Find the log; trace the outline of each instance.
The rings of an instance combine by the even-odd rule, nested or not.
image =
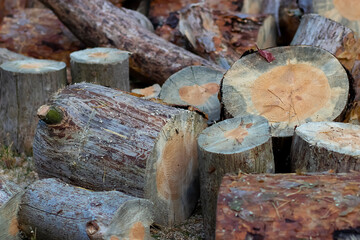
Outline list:
[[[196,139],[198,135],[206,126],[205,120],[197,113],[160,104],[133,96],[120,91],[93,84],[81,83],[69,87],[55,95],[49,105],[55,107],[63,112],[63,120],[58,124],[47,124],[43,121],[39,121],[34,142],[34,161],[36,169],[40,177],[57,177],[68,183],[94,190],[118,190],[135,197],[144,197],[151,200],[154,204],[156,222],[163,225],[169,225],[180,222],[190,216],[195,207],[199,194],[197,152]]]
[[[74,34],[86,44],[91,47],[97,46],[110,47],[110,46],[131,52],[130,63],[131,69],[156,82],[161,84],[174,73],[183,68],[190,65],[203,65],[222,70],[219,66],[191,53],[168,42],[142,27],[123,10],[116,7],[105,0],[97,0],[89,2],[84,0],[73,0],[64,2],[60,0],[40,0],[47,6],[52,9],[55,13]]]
[[[33,140],[37,123],[36,110],[43,104],[47,102],[51,95],[66,84],[66,67],[65,63],[48,60],[38,60],[32,59],[30,60],[22,60],[7,62],[0,65],[0,82],[1,86],[0,93],[0,138],[3,143],[8,146],[12,144],[16,151],[25,153],[31,155]]]
[[[17,217],[18,207],[23,191],[19,186],[12,182],[7,180],[0,176],[0,239],[13,240],[17,240],[21,238],[19,233]]]
[[[328,173],[306,174],[254,174],[250,175],[240,174],[238,176],[230,175],[225,176],[220,187],[217,208],[216,239],[226,240],[239,239],[277,239],[281,240],[294,239],[359,239],[360,221],[360,200],[359,196],[360,182],[360,172],[333,174]]]
[[[294,132],[294,127],[309,121],[333,121],[339,117],[347,103],[349,88],[349,81],[345,70],[337,59],[328,52],[322,49],[308,46],[292,46],[267,49],[275,58],[274,62],[269,63],[258,53],[249,54],[238,60],[224,76],[222,87],[222,101],[226,115],[235,116],[246,114],[255,114],[263,116],[269,120],[273,140],[275,158],[276,172],[287,172],[288,159],[290,148],[282,148],[281,146],[290,146],[292,136]],[[277,142],[282,144],[275,144]]]
[[[218,94],[220,87],[220,82],[223,76],[223,73],[206,67],[198,66],[192,66],[183,69],[171,76],[165,82],[162,87],[159,98],[167,103],[181,105],[190,105],[195,107],[207,114],[209,124],[213,123],[216,121],[220,120],[220,102],[218,98]]]
[[[348,71],[352,74],[354,81],[352,88],[355,90],[355,101],[360,101],[360,63],[358,56],[360,53],[359,43],[355,37],[355,33],[349,28],[341,24],[317,14],[307,14],[302,17],[301,23],[290,45],[308,45],[322,48],[328,51],[337,57],[338,59]]]
[[[70,61],[69,55],[71,52],[79,50],[85,47],[60,21],[49,9],[23,9],[15,12],[12,15],[5,17],[2,25],[0,29],[0,47],[9,49],[9,50],[39,59],[48,59],[66,62],[68,65]]]
[[[346,26],[353,30],[359,38],[360,28],[360,7],[357,0],[318,0],[316,1],[312,1],[312,11],[327,18],[329,18]]]
[[[13,52],[5,48],[0,48],[0,64],[1,64],[8,61],[21,60],[31,59],[30,57],[24,56],[24,55]]]
[[[292,144],[291,153],[291,163],[292,171],[318,172],[332,170],[336,172],[348,172],[352,170],[360,171],[360,150],[359,146],[360,138],[360,126],[351,124],[331,122],[311,122],[299,126],[295,131]]]
[[[248,115],[230,119],[217,123],[206,129],[200,134],[198,140],[201,201],[202,210],[204,221],[205,239],[215,239],[216,209],[217,197],[222,178],[227,173],[237,173],[240,171],[247,173],[273,173],[275,169],[271,140],[269,123],[264,117],[253,115]]]
[[[130,91],[129,74],[129,53],[127,52],[111,48],[93,48],[74,52],[70,54],[71,62],[71,68],[72,82],[74,83],[87,82],[99,84],[107,87],[116,88],[126,91]]]
[[[58,240],[69,239],[107,239],[111,240],[130,239],[151,239],[150,234],[150,225],[153,222],[152,203],[147,200],[129,196],[117,191],[99,192],[95,192],[85,189],[69,185],[57,179],[52,178],[37,181],[27,188],[21,199],[20,207],[18,215],[19,226],[24,235],[29,238]]]
[[[158,98],[161,90],[161,88],[159,84],[154,84],[154,85],[144,88],[141,89],[137,88],[132,89],[131,92],[134,93],[141,95],[146,99],[157,98]]]

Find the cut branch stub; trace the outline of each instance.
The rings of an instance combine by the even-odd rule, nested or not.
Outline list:
[[[224,76],[222,88],[223,103],[226,113],[232,116],[248,113],[261,115],[268,119],[271,127],[271,133],[273,137],[285,137],[292,136],[296,125],[311,121],[331,121],[337,118],[342,112],[347,102],[349,87],[349,81],[346,72],[338,60],[328,52],[319,48],[304,46],[292,46],[267,49],[276,59],[271,63],[266,62],[259,54],[251,54],[239,59]]]
[[[217,123],[206,129],[200,134],[198,140],[201,201],[202,210],[204,218],[204,224],[206,239],[214,239],[215,229],[216,211],[217,193],[223,176],[227,173],[237,173],[241,171],[248,173],[273,173],[275,168],[271,142],[270,129],[268,122],[264,117],[253,115],[249,115],[230,119]]]
[[[292,144],[291,155],[291,161],[292,171],[318,172],[332,170],[336,172],[348,172],[352,170],[360,171],[360,126],[356,125],[332,122],[310,122],[302,125],[296,129]]]
[[[0,67],[0,138],[7,146],[12,143],[17,151],[31,154],[34,134],[38,119],[35,113],[39,107],[47,102],[51,95],[61,88],[66,85],[66,63],[47,60],[41,60],[31,59],[29,60],[20,60],[3,63]]]
[[[249,175],[241,174],[234,176],[229,175],[224,177],[219,192],[217,208],[216,239],[222,240],[245,239],[277,239],[281,240],[296,239],[358,239],[358,232],[360,225],[360,172],[338,174],[253,174]],[[340,234],[344,238],[337,238]]]
[[[46,105],[42,105],[38,110],[37,112],[37,116],[46,123],[49,124],[59,124],[63,119],[63,111],[58,108],[51,106]]]
[[[40,177],[57,177],[67,182],[93,190],[118,190],[130,195],[150,199],[154,204],[156,222],[165,225],[170,225],[180,222],[190,216],[195,207],[199,195],[198,176],[197,147],[196,139],[198,135],[206,126],[205,120],[197,113],[160,104],[130,95],[120,91],[94,84],[83,83],[69,86],[54,96],[49,105],[61,109],[65,115],[63,119],[59,124],[51,125],[39,120],[34,142],[34,160],[36,169]]]
[[[312,6],[313,12],[321,15],[327,18],[329,18],[346,26],[353,30],[359,37],[360,31],[360,6],[358,0],[317,0],[312,2]]]
[[[87,82],[94,83],[113,88],[117,88],[121,90],[128,91],[130,90],[129,77],[129,52],[123,51],[113,48],[93,48],[70,53],[71,63],[71,68],[72,82],[74,83]]]
[[[218,98],[218,94],[220,82],[223,76],[222,72],[207,67],[197,66],[191,66],[183,69],[169,77],[162,87],[159,98],[166,102],[166,103],[182,105],[192,105],[208,115],[209,123],[220,120],[220,102]]]
[[[25,235],[29,238],[36,235],[36,239],[54,239],[52,240],[74,239],[142,239],[140,240],[150,239],[150,226],[153,221],[153,206],[151,202],[147,200],[129,196],[117,191],[100,192],[96,192],[66,184],[58,179],[53,179],[52,178],[37,181],[27,188],[21,200],[18,216],[18,220],[20,228]]]

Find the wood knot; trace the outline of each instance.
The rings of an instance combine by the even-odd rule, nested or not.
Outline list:
[[[88,236],[91,236],[98,232],[100,228],[96,221],[97,220],[95,220],[87,222],[86,227],[86,231]]]

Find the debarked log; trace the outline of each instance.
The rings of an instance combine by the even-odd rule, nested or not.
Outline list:
[[[247,173],[274,173],[275,168],[271,140],[269,122],[263,117],[255,115],[248,115],[230,119],[217,123],[206,129],[200,134],[198,140],[201,201],[202,210],[204,221],[204,225],[206,240],[214,239],[215,235],[216,211],[216,207],[218,191],[223,177],[226,173],[237,173],[240,171]]]
[[[198,178],[197,148],[196,139],[198,135],[206,126],[206,121],[197,113],[164,105],[136,97],[123,92],[93,84],[83,83],[70,86],[56,95],[50,103],[52,107],[39,110],[38,114],[46,121],[39,121],[34,142],[34,159],[37,171],[40,177],[57,177],[72,184],[95,190],[118,190],[130,195],[149,199],[154,203],[156,222],[166,225],[182,221],[190,215],[196,204],[199,193]],[[63,114],[62,122],[55,124],[47,124],[46,117],[49,109],[59,111]]]
[[[153,222],[152,203],[148,200],[138,198],[129,196],[117,191],[99,192],[95,192],[67,184],[57,179],[50,178],[37,181],[27,188],[21,199],[18,216],[19,228],[26,237],[46,240],[50,239],[55,240],[75,239],[78,240],[97,239],[118,240],[122,239],[137,240],[142,240],[151,239],[150,234],[150,226]]]
[[[332,170],[336,172],[348,172],[352,170],[360,171],[360,126],[351,124],[332,122],[311,122],[302,125],[296,128],[292,143],[291,152],[291,165],[292,171],[318,172]]]
[[[254,174],[250,175],[240,174],[238,176],[230,175],[224,177],[219,192],[217,208],[216,239],[223,240],[244,239],[276,239],[280,240],[297,239],[359,239],[360,221],[360,172],[334,174],[328,173],[300,174]]]

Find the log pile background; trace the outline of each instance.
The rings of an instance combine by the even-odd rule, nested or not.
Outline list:
[[[132,94],[91,84],[70,85],[63,89],[36,86],[31,84],[36,75],[31,75],[27,89],[53,99],[37,111],[39,121],[35,138],[28,139],[26,152],[21,145],[21,134],[16,141],[6,142],[5,120],[0,121],[0,165],[4,170],[0,174],[8,176],[10,171],[21,181],[17,168],[33,162],[41,179],[26,190],[5,179],[0,178],[0,239],[19,239],[24,235],[41,239],[51,239],[51,222],[59,221],[57,238],[69,238],[76,231],[76,238],[132,239],[187,239],[281,239],[315,237],[341,239],[345,236],[360,240],[360,201],[358,181],[359,172],[360,128],[347,123],[360,125],[360,15],[357,1],[303,0],[172,0],[92,0],[0,0],[0,64],[15,60],[49,59],[67,63],[67,85],[71,84],[78,71],[70,63],[70,53],[96,47],[115,48],[129,53],[129,59],[120,68],[101,63],[95,68],[85,63],[85,81],[98,83],[98,71],[109,72],[114,81],[121,77],[126,83],[121,85],[103,83],[107,87],[116,86]],[[32,115],[29,137],[34,135],[36,109],[41,106],[27,94],[17,94],[11,102],[6,83],[18,81],[17,72],[4,74],[0,72],[0,112]],[[118,194],[124,194],[124,202],[140,197],[145,220],[131,222],[132,227],[117,228],[126,224],[118,218],[130,216],[120,204],[131,206],[121,201],[111,202]],[[58,183],[66,200],[59,196],[54,201],[63,204],[64,208],[40,209],[52,200],[46,198]],[[73,216],[73,207],[86,216],[80,221],[71,222],[68,232],[62,233],[62,216]],[[256,145],[261,135],[266,134],[266,147]],[[12,130],[21,133],[25,128],[13,121]],[[21,102],[34,105],[30,114],[25,111]],[[101,218],[96,211],[100,209],[112,212]],[[82,201],[85,195],[95,199],[97,203]],[[261,129],[255,124],[257,115],[261,115]],[[311,80],[315,76],[324,82],[317,85]],[[304,219],[310,219],[316,227],[306,225]],[[55,180],[46,181],[48,177],[54,177],[72,185]],[[98,205],[102,194],[108,202]],[[305,204],[307,209],[299,215],[296,209],[302,209]],[[15,104],[4,104],[2,98]],[[104,192],[116,189],[122,193]],[[34,155],[30,152],[33,139]],[[38,217],[45,221],[33,222]],[[282,174],[260,175],[273,172]],[[241,221],[248,219],[253,225]]]

